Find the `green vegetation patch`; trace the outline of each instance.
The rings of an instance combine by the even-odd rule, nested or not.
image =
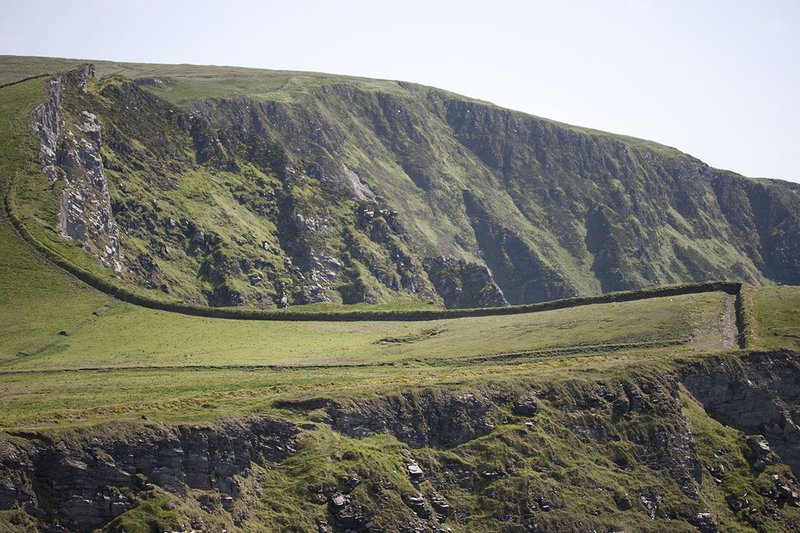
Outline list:
[[[774,287],[759,289],[753,297],[753,310],[756,320],[755,334],[756,338],[756,346],[769,349],[786,348],[796,350],[800,349],[800,287],[788,287]]]

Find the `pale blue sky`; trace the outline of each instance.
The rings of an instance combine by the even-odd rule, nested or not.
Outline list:
[[[0,54],[35,55],[125,61],[230,65],[327,72],[412,81],[439,87],[560,121],[646,138],[677,147],[715,166],[748,175],[800,180],[800,0],[704,1],[607,0],[601,1],[401,1],[238,1],[3,0],[0,22]]]

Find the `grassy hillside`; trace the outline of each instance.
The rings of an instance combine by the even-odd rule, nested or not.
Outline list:
[[[25,434],[56,440],[62,449],[79,451],[86,441],[94,446],[82,460],[98,454],[98,445],[113,454],[113,443],[144,438],[160,424],[222,424],[233,417],[276,416],[304,425],[297,454],[277,466],[256,466],[238,482],[238,493],[228,511],[215,490],[193,489],[180,499],[159,485],[146,491],[121,492],[133,506],[108,524],[105,530],[148,531],[154,527],[176,527],[200,519],[208,530],[313,530],[318,520],[336,522],[316,491],[332,486],[346,491],[353,504],[387,531],[402,530],[402,523],[422,520],[409,506],[410,498],[447,498],[450,513],[444,524],[454,531],[513,530],[534,515],[549,528],[624,527],[687,532],[696,514],[709,511],[725,530],[788,529],[798,515],[791,505],[774,509],[770,515],[737,513],[727,503],[747,492],[752,505],[768,508],[772,500],[756,491],[771,487],[771,476],[791,480],[787,466],[775,463],[762,472],[751,471],[749,449],[740,433],[708,417],[696,400],[683,391],[678,405],[664,399],[675,393],[669,377],[677,360],[702,362],[733,350],[733,296],[717,292],[596,305],[527,314],[415,322],[298,323],[208,319],[144,309],[110,299],[51,269],[6,231],[2,257],[8,257],[0,283],[5,298],[0,379],[4,391],[3,426],[10,442],[19,442]],[[319,407],[330,401],[349,409],[375,402],[373,416],[392,424],[393,410],[384,398],[398,396],[412,409],[432,401],[430,394],[453,394],[457,397],[524,397],[537,390],[531,412],[505,404],[493,415],[491,432],[457,445],[414,446],[391,433],[355,438],[337,425],[335,412]],[[800,291],[789,287],[754,291],[758,346],[785,345],[797,325]],[[686,453],[708,468],[726,468],[723,482],[706,475],[690,490],[677,458]],[[38,522],[21,511],[0,511],[0,526],[10,531],[35,531]],[[617,404],[641,393],[645,403],[624,417]],[[426,472],[422,483],[412,484],[405,470],[412,459]],[[47,290],[19,291],[31,277],[47,283]],[[454,482],[453,468],[467,476]],[[358,479],[358,486],[348,490],[348,479]],[[680,447],[689,434],[693,448]],[[463,416],[454,405],[448,416]],[[48,313],[31,321],[31,312]],[[663,438],[673,444],[660,450]]]
[[[18,175],[14,205],[30,234],[71,262],[100,277],[156,299],[202,305],[270,308],[319,302],[424,307],[427,302],[454,307],[525,303],[689,281],[728,279],[759,284],[798,283],[800,256],[796,244],[800,198],[793,184],[749,179],[715,170],[680,152],[657,144],[552,122],[431,88],[400,82],[318,74],[215,67],[96,63],[98,78],[82,89],[75,77],[64,76],[63,125],[56,148],[62,159],[82,159],[75,147],[88,142],[92,156],[51,184],[40,172]],[[83,198],[92,190],[85,174],[99,157],[109,195],[96,205],[72,199],[76,220],[59,223],[59,194]],[[3,80],[15,80],[77,65],[76,61],[4,57],[0,63]],[[95,208],[117,226],[83,236],[81,216],[90,220]],[[120,266],[116,279],[79,248]],[[72,231],[81,247],[65,243],[60,235]],[[116,241],[114,257],[101,257]]]
[[[778,287],[758,290],[754,298],[754,312],[758,318],[757,325],[755,331],[757,345],[766,348],[781,348],[796,349],[800,348],[800,301],[800,287]]]
[[[574,307],[533,306],[455,315],[442,305],[497,301],[498,285],[513,303],[722,276],[766,285],[797,275],[792,186],[722,174],[667,147],[536,119],[412,84],[311,74],[186,66],[101,64],[83,92],[78,74],[66,77],[54,180],[43,172],[30,112],[47,96],[48,77],[0,87],[0,177],[5,202],[0,234],[0,523],[1,531],[406,531],[792,531],[800,520],[797,443],[800,287],[718,285],[719,290],[682,294],[626,293],[622,301],[589,301]],[[235,320],[168,312],[121,301],[86,285],[54,263],[111,292],[124,288],[127,299],[169,305],[239,304],[232,313],[314,300],[296,320]],[[68,60],[0,58],[0,85],[68,66]],[[394,320],[321,321],[313,312],[387,311]],[[62,225],[64,203],[84,209],[71,228]],[[120,256],[104,249],[118,241],[103,213],[112,213],[120,236]],[[60,235],[87,228],[84,243]],[[123,265],[118,273],[99,264],[110,257]]]
[[[451,511],[445,525],[455,531],[513,530],[530,519],[527,504],[548,528],[631,527],[645,524],[653,531],[690,531],[696,513],[709,512],[724,530],[789,530],[798,513],[790,504],[766,513],[740,514],[728,505],[745,492],[754,507],[770,509],[771,499],[758,493],[772,486],[771,476],[792,480],[787,466],[773,463],[762,471],[754,471],[747,442],[739,432],[710,418],[692,396],[669,380],[677,365],[712,360],[732,351],[733,296],[710,293],[587,306],[520,315],[414,322],[351,323],[236,321],[176,315],[115,302],[90,291],[81,295],[87,304],[101,303],[94,311],[62,310],[62,323],[54,323],[24,355],[12,355],[4,340],[0,376],[4,393],[3,426],[13,443],[25,435],[41,435],[69,451],[92,443],[87,457],[148,434],[161,424],[224,424],[232,418],[272,416],[303,424],[298,453],[279,465],[253,467],[239,482],[233,508],[226,511],[215,490],[193,489],[180,500],[159,485],[145,492],[131,491],[133,507],[109,523],[105,531],[176,527],[200,518],[208,530],[313,530],[317,520],[332,521],[324,487],[339,487],[365,514],[388,531],[402,530],[402,522],[421,520],[409,507],[410,498],[447,498]],[[397,398],[413,412],[439,395],[503,402],[492,415],[491,431],[456,445],[411,445],[393,425]],[[782,346],[795,326],[800,293],[795,287],[756,290],[758,346]],[[355,439],[326,401],[346,411],[372,405],[368,419],[388,424],[389,431]],[[29,303],[18,299],[7,305],[9,331],[39,333],[26,325],[23,311],[38,300],[35,292]],[[69,295],[77,284],[32,259],[33,270],[51,277],[53,295]],[[696,483],[680,461],[684,454],[709,469],[724,464],[724,481],[703,474]],[[0,511],[0,525],[11,531],[33,530],[37,523],[19,512]],[[422,483],[411,483],[405,469],[412,460],[426,472]],[[4,292],[13,295],[21,270],[3,278]],[[451,406],[447,416],[461,417],[463,407]],[[431,436],[440,430],[429,420]],[[67,336],[54,331],[64,323]],[[619,409],[630,402],[631,413]]]
[[[0,230],[0,272],[3,280],[0,284],[0,329],[4,353],[12,355],[27,348],[44,345],[53,334],[53,327],[56,331],[73,326],[109,300],[104,296],[60,272],[42,267],[41,261],[34,257],[31,250],[15,236],[4,217]],[[38,163],[33,156],[36,152],[33,139],[27,131],[32,107],[40,101],[45,81],[40,79],[2,89],[0,108],[2,133],[0,137],[0,180],[5,195],[12,177],[27,171],[40,172]]]
[[[421,322],[342,323],[234,321],[188,317],[115,303],[74,316],[74,326],[61,331],[50,329],[50,337],[20,354],[5,353],[0,364],[0,379],[13,398],[6,402],[6,424],[13,424],[34,414],[37,420],[75,416],[95,417],[92,406],[133,411],[146,397],[148,405],[175,401],[204,403],[210,389],[243,398],[256,391],[279,389],[289,397],[312,386],[318,393],[329,386],[332,393],[339,395],[347,382],[367,391],[377,383],[390,390],[411,380],[427,384],[452,379],[462,371],[477,378],[493,372],[518,372],[534,363],[560,365],[566,358],[595,359],[598,364],[618,364],[618,360],[647,359],[724,350],[728,341],[721,329],[730,296],[714,293],[626,303],[591,306],[526,315],[456,319]],[[70,376],[70,389],[55,392],[62,387],[64,376]],[[240,408],[228,397],[225,411]],[[24,323],[6,326],[24,330]],[[500,368],[513,364],[514,370]]]

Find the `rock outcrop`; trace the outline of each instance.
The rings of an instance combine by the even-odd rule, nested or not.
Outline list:
[[[154,485],[177,495],[183,495],[188,488],[218,491],[224,497],[237,498],[239,494],[238,476],[246,475],[252,465],[269,465],[282,461],[297,451],[297,428],[285,421],[263,418],[227,422],[215,428],[191,427],[172,427],[152,425],[130,426],[114,424],[52,440],[38,435],[23,435],[0,441],[0,510],[20,508],[42,522],[63,526],[69,531],[91,531],[131,508],[133,495]]]
[[[708,413],[724,422],[750,434],[761,435],[765,438],[766,451],[773,450],[800,477],[800,401],[800,355],[786,350],[748,354],[737,360],[729,360],[720,365],[697,365],[683,372],[682,381],[695,398],[701,402]]]
[[[440,390],[428,390],[420,393],[409,393],[349,404],[333,404],[328,410],[332,427],[343,434],[353,437],[362,438],[376,433],[387,432],[402,442],[416,448],[427,446],[436,447],[453,447],[491,432],[494,427],[492,416],[497,408],[495,400],[489,394],[477,392],[454,393]]]
[[[458,260],[454,258],[444,257],[437,257],[426,261],[425,266],[436,290],[442,298],[446,307],[455,308],[495,307],[508,305],[504,295],[495,282],[488,268],[482,265],[467,262],[463,259]]]
[[[35,109],[32,115],[32,127],[40,141],[40,159],[48,177],[60,191],[60,207],[58,217],[58,229],[62,236],[79,242],[85,250],[98,258],[103,266],[112,268],[118,272],[122,269],[120,261],[120,235],[112,213],[108,185],[100,153],[101,143],[101,129],[95,114],[69,105],[68,113],[74,116],[69,122],[65,118],[65,102],[73,92],[86,93],[89,80],[94,77],[94,67],[89,65],[59,74],[52,78],[47,88],[45,101]]]

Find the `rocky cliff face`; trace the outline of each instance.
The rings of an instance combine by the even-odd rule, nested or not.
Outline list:
[[[799,475],[800,473],[800,408],[797,401],[800,396],[800,357],[789,351],[755,353],[721,366],[699,367],[685,373],[682,380],[687,388],[703,405],[711,415],[750,434],[762,435],[768,441],[766,451],[772,450]],[[764,469],[764,461],[758,467]]]
[[[213,429],[209,428],[113,425],[56,440],[28,435],[0,442],[0,509],[19,507],[45,524],[57,525],[53,531],[91,531],[134,507],[138,495],[157,486],[173,494],[184,495],[188,489],[200,489],[218,493],[228,500],[242,496],[237,476],[247,476],[252,465],[268,465],[282,461],[297,451],[297,428],[283,420],[249,419],[225,424]]]
[[[323,301],[352,303],[388,301],[400,295],[443,300],[449,307],[532,302],[661,284],[726,278],[756,283],[800,283],[800,187],[776,181],[748,179],[714,169],[678,151],[652,143],[559,124],[431,89],[407,84],[384,84],[378,89],[359,81],[331,78],[312,87],[287,89],[254,98],[243,95],[196,100],[179,109],[158,97],[170,90],[169,78],[131,81],[112,77],[85,87],[78,73],[59,76],[34,118],[43,146],[42,159],[52,178],[63,174],[65,183],[61,228],[109,265],[121,254],[122,278],[196,303],[269,307]],[[112,218],[103,184],[110,182]]]
[[[444,532],[451,526],[473,531],[671,530],[713,532],[739,528],[790,532],[800,518],[800,488],[792,471],[780,461],[796,464],[796,399],[800,368],[796,352],[778,352],[721,358],[702,365],[689,364],[676,374],[647,370],[623,376],[550,382],[522,381],[419,390],[344,402],[321,398],[277,404],[287,416],[307,420],[299,425],[280,419],[256,418],[224,422],[211,428],[118,424],[74,431],[52,439],[32,432],[4,437],[0,444],[0,523],[15,531],[42,529],[49,531],[119,531],[135,523],[170,531],[267,530]],[[711,414],[747,430],[744,434],[716,422],[694,407],[697,399]]]
[[[438,257],[427,260],[426,265],[429,276],[433,283],[436,290],[443,299],[446,307],[466,308],[503,306],[508,304],[503,292],[497,285],[490,271],[485,266],[468,262],[463,259],[457,260],[450,257]]]
[[[62,236],[79,242],[85,250],[98,258],[104,266],[120,272],[120,236],[112,214],[108,186],[100,153],[101,145],[101,130],[96,116],[88,111],[79,109],[65,101],[73,93],[87,93],[87,84],[94,75],[94,67],[87,66],[54,76],[47,89],[45,101],[34,110],[32,117],[32,127],[40,141],[40,158],[49,179],[61,186],[60,207],[58,217],[58,230]],[[73,116],[66,121],[64,106],[66,102]]]
[[[691,366],[677,376],[640,375],[621,380],[578,381],[550,384],[491,385],[456,391],[426,390],[343,404],[315,400],[294,408],[326,409],[331,427],[353,438],[368,439],[375,434],[388,434],[410,447],[402,459],[415,492],[403,498],[404,505],[415,513],[408,531],[437,531],[451,520],[467,528],[508,528],[528,531],[613,530],[624,528],[625,517],[641,516],[635,529],[721,531],[737,527],[761,529],[791,530],[800,502],[796,478],[771,450],[783,452],[790,462],[798,445],[772,433],[769,443],[761,434],[765,427],[757,423],[745,435],[721,426],[711,429],[687,405],[695,400],[680,393],[681,383],[691,390],[715,417],[720,413],[706,395],[728,379],[747,387],[782,390],[787,398],[800,374],[795,354],[775,353],[743,359],[752,382],[747,385],[735,356],[704,373]],[[332,491],[330,525],[362,530],[371,517],[346,481]],[[723,398],[729,412],[746,413],[754,421],[763,405],[748,394],[731,393],[724,387],[713,394]],[[350,522],[354,512],[362,521]],[[543,480],[554,477],[552,486]],[[724,502],[720,508],[710,502]]]
[[[360,402],[349,405],[334,404],[328,410],[333,428],[348,436],[360,438],[387,431],[403,443],[415,448],[428,446],[451,448],[489,433],[494,429],[493,416],[499,403],[508,403],[509,397],[484,392],[455,394],[444,391],[425,391],[420,394],[408,393],[367,402]]]

